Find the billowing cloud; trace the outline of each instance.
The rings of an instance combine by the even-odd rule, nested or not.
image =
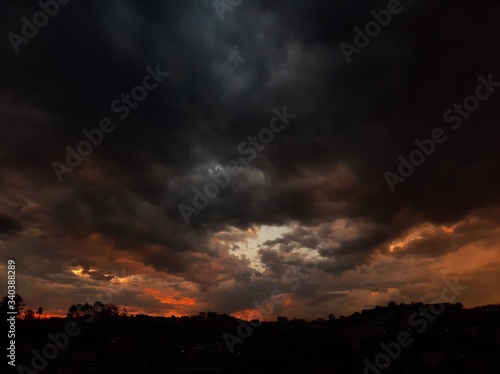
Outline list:
[[[66,4],[16,55],[7,37],[1,47],[0,136],[0,235],[0,272],[4,275],[7,258],[17,259],[18,289],[30,308],[40,305],[52,313],[64,314],[69,306],[120,286],[111,301],[132,311],[156,314],[190,314],[209,309],[243,316],[279,288],[286,299],[274,312],[291,316],[312,317],[349,313],[389,301],[430,301],[438,296],[445,276],[457,276],[469,286],[460,299],[467,306],[500,302],[500,295],[493,291],[500,264],[498,237],[500,200],[498,192],[499,92],[492,92],[456,131],[443,121],[443,112],[475,93],[479,75],[500,82],[497,23],[499,4],[493,1],[454,2],[452,8],[429,0],[410,4],[348,64],[338,46],[343,42],[353,43],[355,26],[363,27],[371,18],[370,10],[384,9],[386,3],[360,2],[246,1],[220,20],[211,1],[170,1],[155,5],[117,0]],[[398,155],[408,158],[418,140],[429,138],[437,126],[450,136],[392,193],[383,175],[385,171],[398,172]],[[111,119],[115,128],[59,182],[52,162],[67,163],[67,146],[74,150],[85,137],[82,131],[96,129],[103,118]],[[194,190],[201,191],[233,159],[243,168],[186,225],[178,204],[193,206]],[[121,120],[111,104],[143,83],[149,65],[170,74]],[[25,1],[2,11],[2,33],[22,33],[22,16],[32,17],[38,6]],[[251,146],[252,140],[283,109],[296,116],[270,143]],[[292,270],[305,274],[297,287],[283,275]],[[314,261],[317,267],[306,274],[303,265]],[[255,158],[241,152],[243,142],[247,151],[253,146]]]

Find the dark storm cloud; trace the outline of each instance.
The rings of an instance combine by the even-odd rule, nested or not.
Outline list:
[[[82,273],[89,276],[92,280],[107,281],[112,279],[115,277],[112,275],[106,275],[101,272],[93,270],[85,269],[83,269]]]
[[[97,233],[109,240],[107,251],[123,250],[154,269],[182,276],[207,290],[231,278],[251,287],[252,274],[256,274],[247,261],[229,257],[210,243],[213,233],[236,227],[245,230],[254,226],[298,224],[294,231],[264,243],[259,254],[263,264],[276,275],[300,261],[291,255],[298,247],[317,252],[326,260],[319,267],[327,273],[337,273],[370,263],[374,254],[411,229],[428,221],[436,226],[456,224],[476,210],[499,205],[498,126],[500,91],[492,95],[432,156],[392,195],[382,173],[397,170],[399,153],[406,157],[414,148],[413,139],[428,137],[437,125],[450,130],[441,118],[445,110],[474,92],[477,76],[491,74],[500,82],[497,21],[500,7],[493,1],[412,2],[348,65],[337,45],[354,40],[354,26],[363,26],[370,18],[370,10],[384,9],[387,2],[307,1],[246,1],[220,21],[210,1],[150,1],[70,2],[16,55],[5,36],[1,48],[0,123],[4,136],[0,137],[0,175],[5,206],[0,208],[0,233],[34,229],[38,238],[50,237],[55,247],[30,240],[31,251],[45,250],[47,261],[62,271],[65,261],[78,252],[76,265],[90,270],[86,253],[59,248]],[[209,168],[239,157],[237,146],[269,123],[273,108],[284,108],[298,117],[241,172],[189,225],[185,225],[177,205],[192,202],[193,188],[205,185]],[[117,127],[60,185],[50,165],[54,161],[64,162],[67,144],[74,148],[83,137],[81,130],[96,128],[103,117],[111,117]],[[109,104],[142,82],[146,67],[158,64],[171,74],[123,121],[118,121]],[[432,256],[435,246],[441,255],[479,238],[474,233],[451,238],[442,234],[411,244],[407,251]],[[31,17],[38,8],[33,2],[12,6],[2,3],[1,35],[21,31],[21,16]],[[335,247],[320,243],[331,231],[321,225],[341,218],[363,225],[359,237],[339,239]],[[43,277],[43,264],[26,265],[32,273]],[[107,274],[86,270],[96,280],[106,280]],[[220,268],[202,267],[202,263],[221,263]],[[20,202],[22,194],[35,203]],[[245,304],[240,300],[227,307]]]
[[[21,228],[21,223],[17,220],[11,217],[0,215],[0,233],[8,235],[16,232],[20,230]]]
[[[317,239],[311,235],[311,233],[302,227],[297,227],[292,231],[284,234],[279,238],[273,240],[269,240],[263,243],[264,246],[271,247],[278,245],[281,251],[288,252],[292,251],[293,249],[301,247],[312,248],[316,247],[319,243]]]

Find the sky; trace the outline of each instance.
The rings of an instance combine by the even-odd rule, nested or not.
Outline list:
[[[273,305],[269,320],[282,316],[312,319],[344,315],[390,302],[438,301],[448,281],[464,286],[456,299],[466,307],[500,303],[500,175],[498,170],[500,125],[499,1],[402,1],[388,23],[367,41],[355,35],[374,19],[373,11],[387,15],[387,1],[234,0],[224,7],[208,0],[150,1],[71,1],[48,8],[52,16],[40,15],[41,7],[32,1],[2,1],[0,13],[0,278],[7,290],[7,260],[16,261],[16,289],[31,310],[43,306],[46,315],[65,315],[71,305],[101,298],[135,313],[158,315],[190,315],[209,310],[245,318],[255,316],[255,304]]]

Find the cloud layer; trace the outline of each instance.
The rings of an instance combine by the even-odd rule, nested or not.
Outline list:
[[[458,276],[468,287],[461,300],[467,306],[500,302],[500,294],[494,291],[499,279],[499,137],[500,92],[493,93],[455,132],[442,119],[444,111],[474,94],[479,75],[500,81],[497,22],[500,6],[495,1],[412,2],[348,65],[338,46],[341,42],[353,43],[354,28],[371,20],[370,11],[384,9],[387,3],[367,1],[244,1],[220,20],[210,1],[170,1],[154,4],[119,1],[69,3],[16,54],[5,36],[1,49],[0,127],[0,232],[10,235],[0,242],[0,262],[17,259],[18,290],[29,306],[64,314],[68,307],[114,285],[122,286],[112,301],[133,311],[157,314],[189,314],[208,309],[237,314],[253,308],[253,302],[265,300],[278,287],[288,299],[275,313],[309,318],[350,312],[390,301],[431,301],[442,288],[443,277]],[[193,188],[204,188],[209,170],[241,157],[237,147],[269,124],[274,108],[284,108],[298,116],[263,149],[187,226],[178,210],[179,203],[192,204]],[[415,149],[414,140],[428,138],[435,127],[442,127],[451,136],[392,194],[382,173],[398,171],[398,154],[406,157]],[[86,130],[97,128],[102,118],[111,117],[116,127],[60,184],[50,164],[65,161],[67,146],[75,148]],[[110,104],[142,82],[146,66],[158,65],[171,74],[121,122]],[[31,19],[39,6],[28,2],[2,6],[2,35],[21,32],[23,15]],[[289,269],[299,269],[308,260],[317,261],[318,269],[293,292],[282,277]]]

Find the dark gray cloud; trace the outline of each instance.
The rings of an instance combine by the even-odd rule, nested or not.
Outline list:
[[[160,3],[116,0],[106,2],[70,2],[16,54],[5,35],[9,32],[21,33],[23,15],[29,18],[39,9],[34,2],[3,2],[1,11],[0,86],[0,232],[11,234],[0,257],[22,256],[27,273],[47,280],[47,273],[64,274],[68,266],[81,267],[94,281],[110,281],[109,264],[123,256],[135,262],[126,264],[132,272],[142,271],[139,265],[189,281],[207,304],[235,310],[249,306],[248,300],[265,293],[290,266],[297,266],[306,254],[317,257],[322,274],[340,274],[369,265],[394,242],[426,223],[434,227],[458,225],[452,236],[437,230],[393,253],[397,256],[441,257],[482,239],[496,242],[499,175],[497,171],[500,91],[495,93],[454,132],[441,119],[445,110],[474,92],[479,74],[500,81],[497,21],[500,8],[495,1],[404,2],[405,9],[348,65],[337,45],[353,41],[355,26],[363,27],[371,18],[370,11],[386,8],[386,1],[245,1],[220,21],[210,1],[168,1]],[[238,145],[269,125],[273,108],[298,115],[237,177],[186,226],[177,205],[192,203],[193,188],[203,189],[209,169],[240,157]],[[443,127],[450,137],[392,194],[382,174],[387,170],[396,172],[400,153],[405,157],[415,148],[414,139],[428,138],[435,127]],[[73,147],[83,138],[82,130],[96,128],[106,116],[117,126],[60,184],[51,167],[53,161],[64,162],[66,145]],[[111,111],[110,103],[142,82],[147,67],[158,65],[170,74],[123,122]],[[256,269],[249,257],[241,257],[243,235],[214,240],[214,234],[264,226],[291,226],[290,232],[262,242],[257,257],[263,268]],[[309,286],[310,303],[320,305],[328,295]],[[475,215],[479,216],[480,227],[466,220]],[[347,221],[337,234],[334,222]],[[339,283],[337,289],[342,296],[345,288]]]

